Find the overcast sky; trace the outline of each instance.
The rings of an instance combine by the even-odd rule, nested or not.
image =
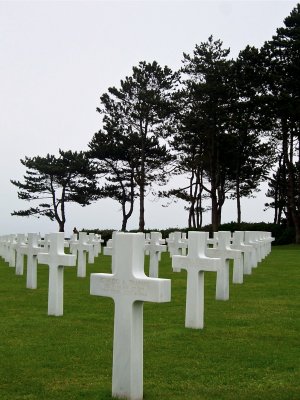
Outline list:
[[[94,133],[99,130],[101,122],[100,115],[96,112],[101,94],[105,93],[110,86],[119,86],[120,80],[131,74],[132,67],[144,60],[148,62],[155,60],[162,66],[167,65],[174,70],[180,69],[183,52],[191,54],[196,45],[207,40],[210,35],[222,40],[225,48],[231,48],[230,57],[235,58],[248,44],[259,47],[276,33],[276,28],[283,26],[283,21],[296,5],[298,1],[279,0],[243,1],[215,0],[207,1],[39,1],[0,1],[0,177],[1,187],[0,210],[0,234],[35,232],[45,233],[57,230],[57,224],[45,218],[12,217],[10,213],[15,210],[25,209],[29,204],[17,198],[17,188],[10,183],[10,179],[21,180],[25,170],[19,159],[41,155],[58,154],[58,149],[85,150]],[[119,229],[121,224],[121,212],[118,204],[109,200],[101,200],[85,208],[75,205],[67,205],[67,216],[66,233],[70,234],[74,226],[78,228],[108,228]],[[187,214],[182,203],[173,204],[167,208],[162,207],[163,202],[153,201],[149,198],[146,205],[146,228],[183,227],[187,226]],[[262,192],[257,198],[242,201],[242,215],[244,221],[272,221],[273,213],[263,211],[265,199]],[[235,206],[231,201],[224,206],[223,223],[236,219]],[[133,230],[139,226],[137,209],[128,227]],[[209,224],[210,214],[206,215],[205,222]]]

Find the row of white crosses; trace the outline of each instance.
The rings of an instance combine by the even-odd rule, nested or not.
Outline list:
[[[166,302],[171,300],[171,284],[170,280],[146,276],[144,272],[144,254],[145,250],[155,255],[154,259],[158,261],[158,253],[165,250],[160,243],[161,237],[153,234],[153,243],[145,243],[145,238],[143,234],[133,234],[115,233],[109,248],[112,255],[112,274],[91,274],[90,281],[90,291],[92,295],[113,297],[115,304],[112,395],[116,397],[132,400],[141,400],[143,396],[143,305],[144,301],[158,302]],[[238,250],[230,248],[230,232],[219,232],[216,241],[218,247],[207,249],[208,234],[204,232],[189,232],[187,243],[188,255],[172,255],[173,269],[178,272],[184,267],[187,272],[186,327],[203,328],[204,288],[204,271],[213,271],[217,273],[216,298],[226,300],[229,295],[229,284],[228,261],[232,257],[236,263],[236,277],[237,283],[241,283],[241,254],[247,254],[248,250]],[[63,234],[54,234],[50,238],[50,249],[48,253],[41,253],[37,255],[38,261],[49,265],[49,290],[48,315],[61,315],[63,300],[63,267],[75,265],[76,259],[74,255],[64,255],[64,241]],[[238,241],[240,245],[248,246],[252,248],[250,260],[251,267],[269,253],[272,238],[268,235],[249,235],[245,233],[244,242]],[[158,274],[155,264],[154,274]],[[249,244],[244,244],[248,240]]]
[[[90,275],[90,291],[92,295],[113,297],[115,304],[112,394],[116,397],[134,400],[142,400],[143,396],[143,305],[144,301],[157,302],[168,302],[171,298],[171,281],[167,279],[162,279],[146,276],[144,272],[144,253],[147,249],[150,254],[154,254],[154,259],[158,261],[158,252],[166,250],[166,246],[160,244],[161,234],[152,234],[149,243],[145,244],[145,238],[142,233],[132,234],[117,233],[113,234],[112,257],[112,274],[95,273]],[[49,240],[50,244],[49,251],[44,253],[37,252],[38,263],[49,264],[48,315],[54,315],[58,316],[63,314],[63,272],[65,266],[75,266],[76,258],[74,254],[68,255],[64,253],[64,236],[62,232],[56,234],[50,234]],[[80,241],[80,234],[78,246],[74,246],[77,251],[89,251],[84,241]],[[156,263],[153,264],[154,274],[158,273]]]
[[[115,232],[108,245],[104,250],[104,254],[112,255],[112,274],[91,274],[90,291],[92,295],[113,297],[115,304],[112,391],[112,395],[118,398],[125,398],[131,400],[141,400],[143,396],[143,301],[161,302],[170,301],[171,293],[171,285],[169,280],[147,277],[144,272],[144,251],[149,253],[151,266],[151,254],[154,254],[155,266],[155,275],[157,275],[158,253],[167,249],[161,243],[161,236],[155,232],[146,238],[141,234],[127,234]],[[187,271],[186,327],[203,328],[204,288],[204,271],[213,271],[217,273],[216,297],[223,300],[227,299],[229,295],[229,285],[228,260],[233,257],[235,264],[234,280],[242,284],[243,265],[241,255],[250,248],[256,252],[256,246],[249,245],[242,250],[236,250],[229,247],[231,239],[231,232],[219,232],[217,243],[218,247],[214,249],[207,249],[208,234],[204,232],[189,232],[187,243],[180,243],[185,250],[188,246],[188,255],[172,255],[173,267],[177,272],[184,267]],[[173,245],[172,251],[178,253],[179,235],[175,234],[168,243]],[[261,237],[261,243],[266,249],[265,242]],[[257,240],[252,236],[252,240],[255,244]],[[206,250],[210,252],[210,256],[206,256]],[[211,257],[216,254],[219,258]],[[240,241],[240,245],[247,246]]]
[[[202,329],[204,325],[204,272],[209,271],[216,272],[216,300],[229,300],[229,260],[233,259],[233,283],[243,283],[243,274],[251,274],[252,269],[271,251],[271,242],[274,240],[268,232],[234,232],[232,238],[230,232],[219,232],[215,234],[213,241],[210,241],[207,232],[195,232],[191,231],[188,235],[188,256],[178,255],[172,255],[172,266],[174,272],[180,272],[182,268],[187,270],[187,283],[186,306],[185,326],[191,328]],[[209,243],[213,243],[215,247],[208,247]]]
[[[16,235],[2,236],[0,239],[0,255],[8,262],[11,267],[15,266],[16,275],[23,275],[24,263],[24,255],[27,255],[27,270],[26,287],[30,289],[37,289],[37,263],[48,264],[49,268],[48,308],[48,315],[60,316],[63,315],[63,268],[67,266],[76,266],[76,255],[72,254],[68,255],[64,253],[64,248],[69,246],[71,242],[65,241],[63,233],[46,234],[43,240],[36,234],[29,232],[27,242],[25,235],[21,234]],[[79,239],[72,238],[73,252],[78,253],[78,261],[77,276],[82,277],[86,277],[86,251],[92,253],[92,259],[94,262],[94,257],[98,255],[101,250],[101,237],[92,235],[88,235],[83,232],[79,232]],[[42,248],[39,244],[43,244]]]

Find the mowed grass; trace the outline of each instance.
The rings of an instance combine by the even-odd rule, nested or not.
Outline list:
[[[164,253],[160,265],[160,277],[172,279],[172,301],[168,303],[144,303],[144,400],[195,400],[249,399],[254,400],[300,400],[300,335],[300,246],[273,247],[271,254],[253,271],[252,276],[246,276],[242,285],[230,284],[230,301],[215,301],[215,273],[205,273],[205,327],[202,331],[184,328],[186,280],[186,272],[172,273],[170,256]],[[100,254],[93,265],[87,265],[87,278],[77,278],[75,268],[64,268],[64,317],[47,317],[48,267],[42,264],[38,268],[38,290],[26,289],[26,267],[23,276],[15,276],[15,270],[1,259],[0,264],[0,400],[72,400],[84,399],[99,400],[111,399],[112,352],[114,307],[112,299],[89,295],[89,274],[95,272],[110,272],[111,258]],[[144,267],[147,272],[148,256]]]

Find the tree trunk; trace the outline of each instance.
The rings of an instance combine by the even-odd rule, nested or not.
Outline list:
[[[139,226],[139,232],[143,232],[145,228],[145,219],[144,215],[145,209],[144,211],[145,191],[145,161],[146,163],[145,156],[145,142],[144,138],[147,135],[143,133],[143,129],[141,125],[141,132],[143,140],[142,139],[141,158],[141,166],[140,187],[140,205]]]
[[[195,226],[195,198],[193,192],[194,171],[192,168],[192,172],[191,177],[189,183],[189,187],[190,205],[189,211],[188,226],[190,228],[194,228]]]
[[[64,222],[62,221],[58,221],[59,225],[59,232],[64,232]]]
[[[240,226],[241,222],[241,206],[240,189],[240,182],[239,173],[238,171],[236,178],[236,195],[237,213],[237,221],[238,227]]]
[[[218,205],[216,193],[216,190],[212,188],[211,199],[211,220],[212,228],[213,232],[217,232],[219,227],[219,220],[218,209]]]
[[[144,185],[141,185],[140,190],[140,207],[139,224],[139,231],[142,232],[144,231],[145,226],[144,209],[144,200],[145,194]]]
[[[128,218],[125,216],[123,216],[122,224],[121,229],[122,232],[125,232],[126,230]]]

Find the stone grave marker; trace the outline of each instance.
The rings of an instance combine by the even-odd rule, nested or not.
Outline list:
[[[182,243],[185,245],[182,248],[182,255],[186,255],[187,253],[187,249],[188,243],[187,234],[186,232],[182,232],[182,239],[181,237]]]
[[[8,260],[8,250],[7,252],[8,246],[8,235],[1,235],[0,240],[0,255],[5,261],[6,263]]]
[[[16,254],[16,266],[15,271],[16,275],[23,275],[24,269],[24,254],[23,249],[26,244],[26,239],[25,234],[17,234],[16,244],[15,242],[14,247]]]
[[[170,254],[170,258],[171,257],[174,255],[181,255],[182,253],[182,247],[186,246],[182,240],[182,235],[180,231],[176,231],[171,233],[170,233],[169,237],[166,240],[166,241],[168,245],[168,250]]]
[[[184,268],[187,272],[186,310],[185,317],[185,326],[189,328],[202,329],[204,325],[204,272],[207,271],[219,272],[223,265],[222,259],[216,258],[206,257],[207,240],[208,236],[206,232],[198,232],[190,231],[188,234],[188,252],[187,256],[174,255],[172,258],[172,263],[173,271],[177,272]]]
[[[256,239],[256,237],[255,232],[251,231],[245,231],[244,234],[244,242],[245,244],[253,246],[254,250],[251,254],[251,269],[257,267],[260,260],[260,245]]]
[[[97,234],[95,234],[93,242],[94,246],[94,256],[97,257],[100,253],[101,255],[101,245],[104,241],[101,237],[101,235]]]
[[[266,244],[266,255],[268,255],[271,251],[271,244],[275,239],[274,237],[273,239],[271,232],[263,232],[263,237]]]
[[[110,255],[110,256],[112,255],[113,243],[113,238],[107,241],[106,245],[103,249],[103,254],[106,255]]]
[[[229,263],[232,258],[233,262],[233,283],[243,283],[243,269],[242,256],[241,251],[232,249],[230,246],[231,244],[231,231],[218,231],[216,237],[216,244],[214,248],[207,248],[207,255],[213,257],[221,258],[224,263],[222,270],[223,277],[220,272],[216,278],[221,280],[219,287],[221,287],[221,282],[223,282],[222,289],[218,295],[217,299],[227,300],[229,297]]]
[[[6,247],[6,235],[1,235],[0,238],[0,257],[4,259],[5,261]]]
[[[16,254],[15,249],[16,239],[16,235],[14,234],[10,234],[8,240],[8,257],[9,267],[15,267],[16,263]]]
[[[150,237],[148,240],[148,244],[146,240],[145,246],[145,250],[148,251],[150,259],[149,260],[149,276],[155,278],[159,277],[158,276],[159,253],[164,252],[167,250],[167,246],[162,244],[161,245],[162,237],[162,236],[160,232],[152,232],[150,233]]]
[[[49,252],[50,244],[50,234],[46,234],[45,233],[44,238],[40,238],[39,242],[40,246],[44,249],[44,253],[48,253]]]
[[[93,264],[95,260],[94,242],[94,238],[95,234],[93,233],[89,233],[87,236],[88,240],[88,244],[92,245],[91,246],[88,252],[88,263]]]
[[[78,244],[78,234],[74,233],[76,234],[72,234],[70,238],[70,244],[69,249],[70,247],[70,253],[76,255],[77,251],[77,250],[74,246],[77,242]]]
[[[118,398],[125,398],[131,400],[143,400],[143,305],[144,301],[157,302],[168,302],[171,298],[171,281],[166,279],[150,278],[144,274],[144,247],[145,239],[143,233],[123,233],[119,232],[115,234],[113,248],[114,274],[96,273],[90,275],[90,291],[92,295],[113,297],[115,305],[113,355],[112,395]]]
[[[149,233],[145,233],[145,245],[150,244],[151,238],[151,234]],[[145,253],[146,255],[150,255],[149,251],[145,246]]]
[[[113,231],[112,234],[112,238],[107,241],[106,247],[104,247],[103,252],[104,255],[108,255],[112,256],[113,252],[114,242],[115,244],[115,238],[117,231]],[[114,258],[112,258],[112,265],[111,263],[112,273],[116,272],[115,271],[114,266]]]
[[[87,253],[92,250],[93,250],[93,244],[88,243],[88,240],[87,233],[83,232],[79,232],[79,238],[77,242],[72,244],[72,248],[76,251],[78,255],[77,260],[77,276],[80,277],[86,277],[86,261]]]
[[[254,247],[250,245],[246,245],[244,242],[244,231],[234,231],[232,235],[232,241],[231,248],[234,249],[239,250],[242,252],[243,272],[244,275],[250,275],[252,271],[251,266],[252,265],[251,260],[251,255],[253,251],[255,251]]]
[[[38,244],[38,240],[39,240],[38,234],[34,233],[28,233],[28,241],[27,245],[22,249],[23,253],[27,255],[27,270],[26,283],[26,287],[30,289],[36,289],[37,287],[37,257],[38,253],[44,251]]]
[[[48,315],[52,315],[57,316],[63,315],[63,274],[65,266],[76,266],[76,256],[72,255],[66,255],[64,252],[64,233],[50,233],[50,246],[49,253],[38,253],[38,262],[40,263],[49,265],[49,277],[48,300]]]

